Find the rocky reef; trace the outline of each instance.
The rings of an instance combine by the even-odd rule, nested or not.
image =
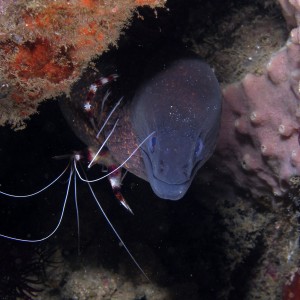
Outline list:
[[[83,0],[65,1],[40,1],[36,0],[26,1],[20,0],[16,1],[0,1],[0,57],[1,61],[0,74],[0,126],[8,124],[15,128],[21,128],[25,125],[24,120],[28,119],[31,114],[36,113],[38,105],[41,101],[51,98],[63,93],[68,93],[70,87],[79,77],[91,59],[109,49],[109,46],[115,45],[123,29],[130,24],[133,13],[137,7],[145,5],[153,7],[163,6],[164,1],[136,1],[132,0],[110,1]]]
[[[223,89],[224,101],[223,119],[221,129],[220,139],[218,147],[218,159],[220,164],[225,163],[236,183],[242,186],[251,186],[251,192],[255,195],[263,195],[271,192],[274,196],[281,196],[288,190],[291,178],[298,175],[300,170],[299,127],[299,78],[300,48],[299,43],[295,38],[295,33],[299,24],[295,20],[299,12],[296,4],[281,2],[284,14],[288,19],[289,26],[294,27],[286,44],[279,50],[271,55],[270,59],[261,70],[263,74],[259,75],[250,73],[238,82],[228,85]],[[258,42],[257,47],[261,47]]]

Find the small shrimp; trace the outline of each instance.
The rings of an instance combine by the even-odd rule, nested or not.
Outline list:
[[[8,193],[1,190],[0,194],[6,197],[21,199],[27,199],[38,195],[45,191],[54,185],[69,172],[66,190],[60,214],[57,223],[51,231],[46,235],[36,239],[22,238],[0,233],[0,237],[17,242],[32,243],[37,243],[45,241],[51,238],[57,231],[60,227],[65,214],[66,207],[69,197],[71,185],[73,180],[74,192],[74,200],[76,211],[78,240],[80,241],[80,234],[79,215],[77,195],[77,180],[78,178],[87,184],[91,194],[99,210],[114,233],[122,246],[123,246],[133,262],[147,280],[151,281],[128,248],[123,240],[108,217],[101,204],[91,184],[92,183],[102,180],[107,177],[111,184],[114,193],[116,197],[120,202],[122,206],[126,208],[129,212],[133,214],[131,209],[125,200],[120,190],[121,189],[122,175],[121,169],[150,137],[153,133],[148,136],[145,140],[141,142],[122,164],[118,165],[111,165],[108,169],[108,173],[98,178],[91,180],[89,180],[83,168],[82,163],[84,161],[88,163],[88,168],[91,168],[95,164],[101,164],[102,161],[110,163],[109,159],[110,159],[108,151],[105,148],[105,144],[114,132],[115,126],[114,126],[110,134],[98,150],[89,148],[84,151],[77,151],[70,155],[63,155],[52,157],[57,160],[66,159],[70,160],[67,165],[60,174],[42,188],[29,194],[19,195]],[[78,165],[82,168],[80,172]],[[113,112],[108,117],[109,120]],[[78,251],[80,251],[80,244],[79,247]]]

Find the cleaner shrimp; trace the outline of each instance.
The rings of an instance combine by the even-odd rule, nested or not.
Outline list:
[[[55,225],[48,233],[42,236],[35,238],[16,236],[8,234],[0,233],[0,237],[6,239],[17,242],[30,243],[38,243],[46,241],[55,235],[60,227],[64,218],[67,204],[70,197],[70,191],[73,185],[73,193],[77,223],[78,247],[78,252],[80,252],[80,231],[79,212],[77,194],[77,189],[78,179],[86,184],[90,192],[91,197],[95,202],[99,211],[102,215],[113,232],[119,242],[123,247],[132,261],[147,280],[150,280],[125,243],[106,213],[102,205],[99,197],[94,190],[92,183],[98,182],[108,177],[114,194],[121,204],[129,212],[133,215],[133,212],[121,193],[121,184],[123,179],[121,170],[123,167],[141,147],[154,133],[154,132],[149,135],[128,155],[127,159],[117,166],[113,165],[109,167],[105,175],[94,179],[89,179],[83,166],[83,162],[87,162],[87,169],[91,168],[94,164],[98,164],[99,160],[101,165],[101,157],[106,159],[108,151],[104,147],[113,134],[119,120],[117,120],[107,137],[98,149],[94,150],[90,148],[84,151],[79,151],[72,154],[56,156],[52,157],[56,160],[69,160],[63,171],[43,187],[37,190],[27,194],[15,194],[7,192],[1,189],[0,194],[4,198],[10,198],[17,201],[28,200],[41,194],[55,185],[64,178],[67,177],[65,195],[61,205],[61,209]],[[90,87],[84,104],[83,109],[87,115],[92,116],[90,111],[97,89],[115,79],[117,75],[113,75],[107,78],[102,78],[96,83]],[[96,139],[100,135],[122,100],[121,98],[111,110],[97,134]],[[107,98],[110,94],[106,92],[102,105],[102,109]],[[91,116],[89,120],[94,128],[97,128]]]

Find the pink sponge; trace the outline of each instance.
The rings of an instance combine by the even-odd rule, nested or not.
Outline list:
[[[278,196],[283,194],[287,191],[291,176],[300,175],[300,146],[298,140],[300,121],[300,96],[299,92],[300,68],[300,45],[288,42],[286,46],[273,56],[267,66],[264,75],[260,76],[249,74],[239,82],[228,86],[223,90],[224,102],[220,139],[217,146],[216,157],[218,164],[230,172],[240,186],[250,188],[254,195],[264,195],[268,193]]]

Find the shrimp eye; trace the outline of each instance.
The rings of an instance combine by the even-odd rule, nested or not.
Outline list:
[[[203,148],[203,143],[200,137],[199,137],[197,142],[196,144],[195,151],[194,153],[197,158],[199,158]]]
[[[151,153],[154,153],[156,142],[156,137],[154,136],[150,139],[149,144],[149,149]]]

